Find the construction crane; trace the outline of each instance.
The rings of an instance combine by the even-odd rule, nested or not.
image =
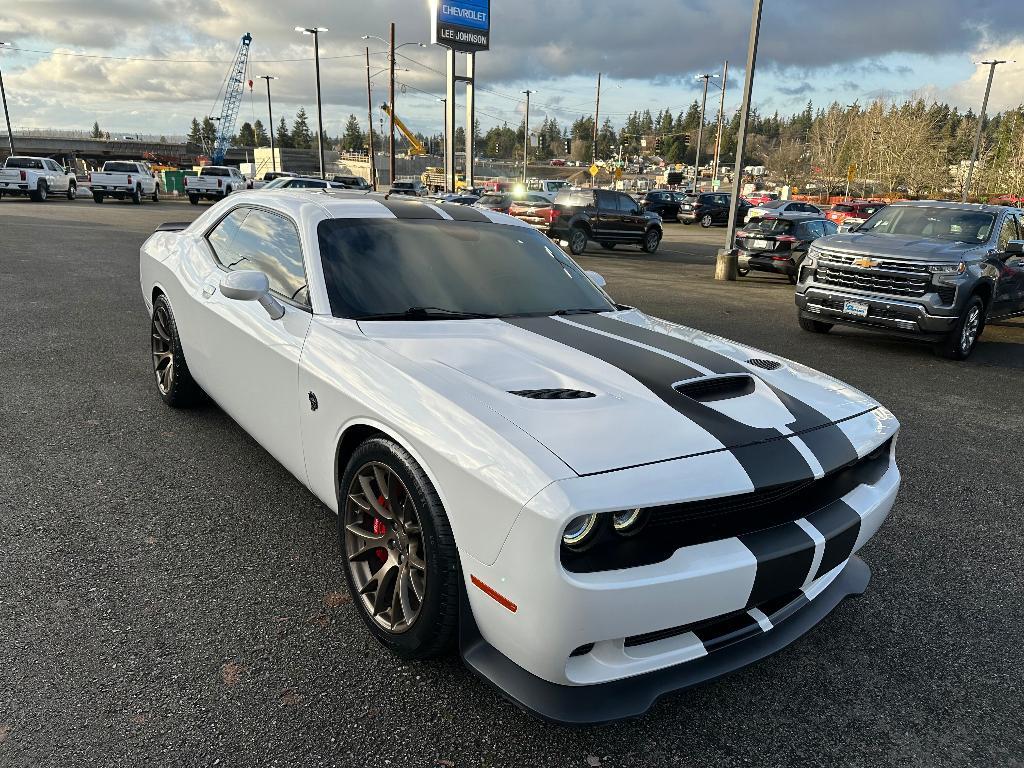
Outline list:
[[[408,141],[410,145],[408,153],[411,156],[424,155],[428,154],[425,148],[416,138],[399,118],[396,114],[393,117],[395,125]],[[384,104],[380,107],[384,113],[392,118],[391,110],[388,104]]]
[[[248,62],[249,49],[252,38],[251,34],[246,33],[241,39],[238,51],[214,102],[214,107],[211,111],[211,118],[217,122],[217,130],[211,158],[214,165],[222,165],[234,133],[236,121],[243,95]],[[213,117],[219,103],[220,107],[220,117]]]

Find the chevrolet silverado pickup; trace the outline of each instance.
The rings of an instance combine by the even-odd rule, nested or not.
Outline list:
[[[242,191],[246,189],[247,183],[244,177],[238,169],[230,166],[203,166],[196,176],[185,176],[184,181],[184,188],[191,205],[197,205],[200,199],[219,200],[236,191]]]
[[[52,192],[66,195],[67,199],[74,200],[76,192],[76,179],[75,175],[49,158],[17,156],[7,157],[3,167],[0,171],[0,196],[28,196],[33,202],[44,202]]]
[[[120,200],[129,199],[138,206],[145,197],[159,203],[159,181],[147,163],[140,161],[112,161],[105,162],[101,171],[92,173],[89,178],[94,202],[100,204],[108,197]]]

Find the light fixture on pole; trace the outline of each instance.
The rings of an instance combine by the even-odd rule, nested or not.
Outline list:
[[[323,129],[320,73],[318,40],[319,34],[330,30],[323,27],[306,27],[296,26],[295,31],[312,36],[314,41],[314,55],[316,79],[317,119],[318,130],[317,141],[319,160],[320,177],[325,178],[323,139]]]
[[[2,73],[0,69],[0,98],[2,100],[8,136],[10,155],[14,156],[15,152],[13,136],[4,87]],[[0,48],[8,47],[9,43],[0,41]]]
[[[698,136],[695,151],[694,176],[692,191],[695,195],[698,191],[700,163],[700,159],[705,119],[706,101],[709,79],[720,77],[716,74],[705,73],[695,78],[704,80],[703,92],[700,115],[700,122],[698,130]]]
[[[999,64],[1016,62],[1005,60],[989,60],[974,63],[987,65],[990,67],[984,96],[979,117],[968,173],[963,187],[962,202],[967,202],[974,171],[980,150],[981,137],[986,114],[987,106],[993,81],[995,69]]]
[[[276,173],[276,156],[274,138],[274,125],[272,113],[271,96],[270,81],[277,79],[275,76],[267,75],[263,75],[258,77],[266,81],[267,96],[269,123],[269,131],[272,165],[272,171]]]

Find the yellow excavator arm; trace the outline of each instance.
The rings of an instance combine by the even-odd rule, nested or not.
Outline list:
[[[409,155],[413,156],[418,155],[426,155],[427,153],[425,148],[409,130],[397,115],[392,115],[389,104],[384,104],[380,107],[389,117],[393,117],[394,122],[396,126],[409,142],[410,146]]]

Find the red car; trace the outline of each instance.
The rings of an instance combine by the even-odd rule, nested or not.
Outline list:
[[[780,199],[778,193],[772,193],[764,191],[758,191],[744,197],[753,207],[771,201]]]
[[[846,229],[863,223],[872,215],[886,205],[884,202],[867,200],[851,200],[835,204],[830,211],[826,214],[826,218],[838,226],[842,226]]]
[[[550,166],[557,167],[562,167],[566,166],[566,161],[563,159],[556,159],[558,158],[550,160]]]

